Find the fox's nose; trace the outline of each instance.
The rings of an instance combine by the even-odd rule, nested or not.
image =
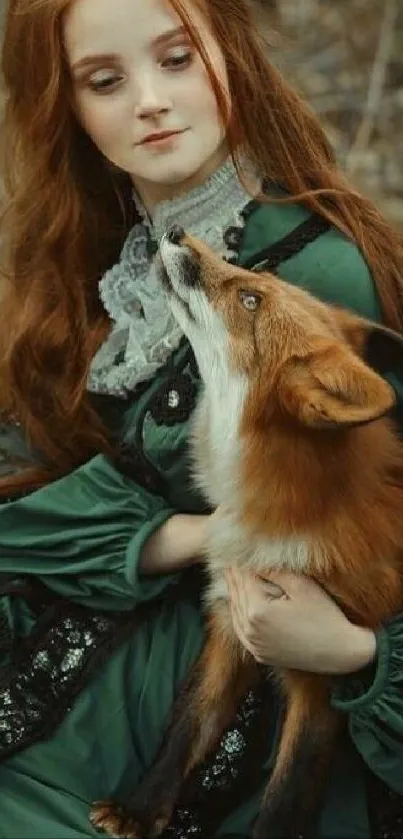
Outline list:
[[[173,224],[168,230],[167,234],[167,238],[170,243],[174,245],[179,245],[181,241],[185,236],[185,232],[183,228],[177,224]]]

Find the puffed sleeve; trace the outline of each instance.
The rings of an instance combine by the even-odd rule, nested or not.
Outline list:
[[[0,572],[36,576],[55,592],[94,608],[119,609],[132,608],[136,603],[156,597],[167,585],[176,583],[178,575],[143,578],[139,572],[139,559],[143,545],[154,531],[175,512],[162,497],[148,492],[133,480],[123,475],[102,455],[98,455],[72,473],[24,497],[0,506]]]
[[[375,664],[357,674],[347,676],[337,681],[334,687],[331,700],[333,707],[347,715],[350,735],[357,749],[370,769],[392,789],[403,795],[403,615],[399,615],[383,627],[377,633],[377,655]]]

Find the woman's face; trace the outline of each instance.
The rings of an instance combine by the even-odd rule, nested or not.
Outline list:
[[[178,16],[166,0],[73,0],[64,17],[64,41],[72,79],[77,115],[82,126],[105,157],[128,173],[148,206],[204,181],[221,163],[226,156],[225,133],[209,78],[201,58],[192,44]],[[223,56],[203,17],[195,10],[191,18],[198,28],[215,72],[229,99],[227,75]]]

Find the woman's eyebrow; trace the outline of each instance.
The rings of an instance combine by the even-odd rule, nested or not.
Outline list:
[[[89,66],[107,62],[113,62],[117,60],[117,55],[113,53],[102,53],[98,54],[93,54],[82,57],[72,65],[71,69],[74,71]],[[152,42],[152,47],[158,47],[163,45],[176,37],[186,34],[186,30],[184,26],[180,26],[166,31],[155,38]]]
[[[71,68],[72,71],[75,71],[84,67],[95,65],[102,63],[115,62],[117,57],[116,54],[110,53],[102,53],[98,54],[93,54],[83,57],[74,63]]]
[[[152,42],[153,46],[160,46],[164,44],[168,41],[174,38],[188,33],[183,25],[182,26],[176,27],[167,31],[163,33],[157,37]]]

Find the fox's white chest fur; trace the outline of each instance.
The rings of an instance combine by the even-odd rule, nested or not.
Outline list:
[[[201,488],[207,499],[214,507],[224,504],[234,503],[239,483],[240,452],[239,447],[239,429],[248,389],[247,377],[231,372],[228,367],[228,336],[220,318],[208,308],[203,296],[200,302],[205,319],[210,325],[210,330],[202,331],[193,323],[186,323],[188,336],[195,352],[203,384],[193,422],[193,436],[194,474],[197,485]]]
[[[230,363],[231,347],[228,332],[219,314],[212,309],[203,291],[196,288],[187,291],[188,303],[194,316],[190,320],[181,306],[171,299],[172,309],[192,345],[203,382],[202,392],[194,415],[192,441],[195,482],[213,507],[219,507],[219,515],[212,518],[206,554],[206,558],[212,580],[206,595],[208,603],[228,595],[223,570],[236,563],[256,572],[273,569],[287,569],[302,572],[308,563],[308,548],[304,539],[292,538],[284,541],[250,532],[243,523],[242,450],[244,443],[239,433],[249,389],[248,375],[233,371]],[[270,482],[267,478],[267,503],[270,503]]]
[[[246,390],[246,383],[240,379],[231,381],[231,386],[223,392],[213,382],[205,385],[194,416],[193,433],[193,448],[195,467],[195,480],[213,506],[236,504],[239,481],[240,453],[239,426]]]
[[[195,481],[212,506],[221,508],[219,516],[212,519],[206,556],[211,576],[211,582],[206,597],[208,603],[228,595],[223,570],[236,563],[256,572],[282,568],[297,571],[302,571],[308,561],[308,548],[305,540],[291,539],[284,541],[260,537],[248,531],[242,523],[242,500],[241,467],[243,442],[240,433],[240,426],[245,403],[248,393],[248,382],[247,377],[231,373],[229,369],[222,370],[217,366],[208,365],[205,355],[202,362],[205,377],[203,390],[194,415],[192,441]],[[270,503],[270,489],[268,481],[266,503]]]

